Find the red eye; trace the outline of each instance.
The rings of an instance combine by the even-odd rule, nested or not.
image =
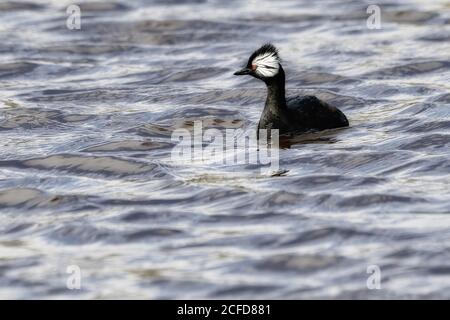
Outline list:
[[[254,71],[256,70],[257,66],[258,65],[252,64],[251,66],[251,70]]]

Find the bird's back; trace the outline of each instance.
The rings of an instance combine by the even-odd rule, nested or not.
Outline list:
[[[293,128],[294,130],[303,131],[312,129],[321,130],[334,128],[345,127],[349,125],[349,123],[345,115],[338,109],[321,100],[314,96],[297,96],[287,98],[286,100],[289,116],[289,123]]]

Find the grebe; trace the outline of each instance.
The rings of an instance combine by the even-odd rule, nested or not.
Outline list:
[[[258,129],[279,129],[279,134],[292,133],[298,133],[313,130],[321,130],[334,128],[345,127],[349,125],[347,118],[339,109],[330,105],[314,96],[307,96],[285,97],[285,74],[280,62],[278,51],[272,44],[265,44],[251,55],[245,68],[234,73],[234,75],[250,75],[265,82],[267,89],[267,96],[264,109],[258,125]]]

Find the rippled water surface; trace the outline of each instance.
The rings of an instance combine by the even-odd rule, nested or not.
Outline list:
[[[377,1],[382,10],[381,30],[369,30],[366,25],[368,1],[297,1],[81,1],[82,30],[66,29],[66,8],[72,1],[28,1],[0,1],[0,298],[418,298],[450,298],[450,3],[446,1]],[[269,40],[280,47],[289,94],[315,94],[347,113],[351,128],[307,134],[296,138],[280,151],[280,167],[288,173],[274,177],[262,174],[259,166],[194,163],[185,166],[171,161],[171,132],[201,119],[208,127],[254,129],[266,98],[263,83],[231,74],[246,62],[250,52]],[[66,267],[77,264],[82,270],[82,290],[68,290]],[[367,290],[366,283],[370,264],[381,267],[381,290]]]

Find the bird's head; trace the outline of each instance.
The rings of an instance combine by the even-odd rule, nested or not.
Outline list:
[[[284,77],[284,73],[280,63],[281,59],[279,58],[278,51],[274,45],[270,44],[265,44],[251,55],[248,61],[246,66],[242,69],[234,73],[234,75],[249,75],[262,80],[267,83],[283,74]]]

